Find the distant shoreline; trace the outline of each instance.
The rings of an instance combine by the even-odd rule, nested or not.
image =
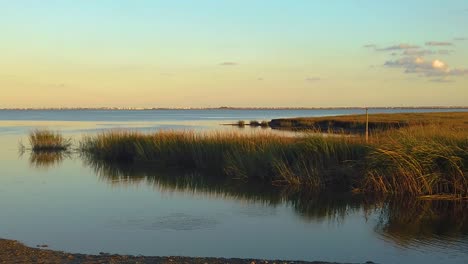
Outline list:
[[[366,109],[366,107],[357,107],[358,106],[354,107],[201,107],[199,108],[195,107],[191,107],[183,108],[185,107],[163,108],[142,108],[134,107],[136,108],[128,107],[89,107],[91,108],[83,107],[73,108],[71,107],[59,108],[52,107],[54,108],[0,108],[0,111],[13,111],[11,110],[20,111],[66,111],[89,110],[112,111],[143,111],[166,110],[341,110]],[[436,109],[464,109],[468,110],[468,106],[415,106],[393,107],[367,107],[369,110],[376,109],[429,109],[427,110]]]

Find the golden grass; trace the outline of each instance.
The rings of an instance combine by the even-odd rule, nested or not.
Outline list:
[[[250,135],[244,135],[236,133],[217,133],[199,134],[191,132],[160,132],[149,134],[127,131],[113,131],[86,137],[81,144],[81,150],[93,159],[124,162],[152,162],[167,167],[177,167],[207,171],[239,179],[254,179],[282,185],[307,185],[311,187],[321,188],[327,185],[337,185],[347,182],[339,177],[348,177],[352,175],[342,176],[346,173],[353,174],[352,164],[346,161],[362,158],[365,148],[361,145],[356,145],[350,137],[338,137],[326,139],[320,136],[310,136],[298,138],[284,137],[266,133],[261,133]]]
[[[64,151],[68,150],[71,146],[71,140],[63,137],[59,132],[55,132],[47,130],[34,130],[29,135],[29,141],[31,148],[32,152],[58,151]]]
[[[412,127],[384,132],[373,135],[371,143],[371,150],[365,160],[366,176],[362,186],[365,189],[383,193],[395,193],[402,192],[413,195],[453,194],[459,196],[467,195],[468,191],[468,134],[466,130],[458,129],[441,128],[436,126],[425,126],[423,127]]]
[[[91,159],[115,162],[148,162],[164,167],[172,167],[209,172],[218,176],[253,181],[260,181],[277,185],[286,185],[306,189],[328,189],[351,190],[368,193],[422,195],[449,194],[459,197],[468,195],[468,138],[466,130],[450,128],[442,129],[432,126],[411,127],[372,134],[369,144],[360,136],[327,137],[319,135],[310,135],[292,138],[263,133],[251,135],[245,135],[233,133],[217,133],[199,134],[192,132],[160,132],[149,134],[127,131],[113,131],[86,137],[81,144],[81,150]]]
[[[468,112],[439,112],[435,113],[403,113],[381,114],[369,114],[369,126],[371,130],[384,130],[411,126],[432,125],[437,125],[451,128],[464,129],[468,129]],[[323,131],[336,131],[361,132],[365,129],[366,115],[347,115],[323,117],[314,117],[292,118],[276,119],[272,120],[270,124],[273,128],[292,129],[319,129]]]

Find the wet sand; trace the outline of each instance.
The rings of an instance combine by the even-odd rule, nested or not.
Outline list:
[[[169,263],[173,264],[182,263],[201,263],[205,264],[220,263],[250,263],[248,264],[294,263],[332,264],[329,262],[315,262],[293,261],[267,260],[245,259],[205,258],[175,257],[161,257],[139,256],[113,255],[102,253],[98,255],[74,254],[41,248],[34,248],[28,247],[17,241],[11,240],[0,239],[0,263],[19,263],[23,264],[36,263],[54,263],[75,264],[82,263],[86,264],[109,263],[113,264],[130,263],[139,263],[143,264],[150,263]]]

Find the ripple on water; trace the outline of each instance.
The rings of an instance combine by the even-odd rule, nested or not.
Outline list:
[[[207,229],[211,229],[218,225],[219,221],[215,217],[205,216],[200,216],[192,215],[184,213],[175,213],[166,215],[151,219],[140,218],[136,219],[131,219],[112,221],[114,227],[121,228],[134,228],[146,230],[163,230],[186,231]]]

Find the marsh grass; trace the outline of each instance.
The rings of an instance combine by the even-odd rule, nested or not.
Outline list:
[[[452,194],[466,197],[468,193],[468,135],[466,130],[436,126],[422,126],[384,132],[373,136],[372,148],[365,160],[366,164],[366,177],[362,188],[378,192],[389,193],[403,192],[414,195]]]
[[[367,150],[365,146],[356,143],[354,138],[343,137],[325,138],[321,136],[313,135],[297,138],[284,137],[265,133],[246,135],[235,133],[217,133],[199,134],[191,132],[159,132],[152,134],[145,134],[128,131],[112,131],[84,138],[81,144],[81,151],[93,159],[122,162],[149,162],[166,167],[177,167],[192,170],[199,170],[232,178],[244,180],[257,180],[277,185],[293,185],[319,189],[330,187],[342,188],[346,189],[355,184],[359,173],[353,161],[363,159]]]
[[[32,152],[47,152],[62,151],[66,151],[70,149],[72,144],[70,139],[63,137],[59,132],[55,132],[48,130],[35,130],[29,133],[29,142]]]
[[[468,112],[435,112],[433,113],[402,113],[380,114],[369,114],[369,129],[376,132],[409,127],[429,126],[434,125],[468,130]],[[270,126],[275,129],[298,130],[320,130],[326,132],[336,132],[361,133],[365,131],[366,123],[366,115],[343,115],[339,116],[309,117],[274,119],[270,122]]]
[[[246,121],[240,120],[235,124],[239,127],[245,127],[246,123],[244,122]]]
[[[259,181],[275,185],[286,185],[304,189],[331,189],[369,193],[402,194],[415,196],[452,194],[459,197],[468,196],[468,139],[466,131],[461,129],[419,126],[371,134],[371,141],[367,144],[361,136],[326,136],[314,134],[296,137],[287,137],[263,133],[248,134],[228,133],[158,132],[150,134],[128,131],[112,131],[85,137],[80,146],[81,151],[90,159],[127,163],[144,162],[163,167],[170,167],[201,171],[222,177],[251,181]]]

